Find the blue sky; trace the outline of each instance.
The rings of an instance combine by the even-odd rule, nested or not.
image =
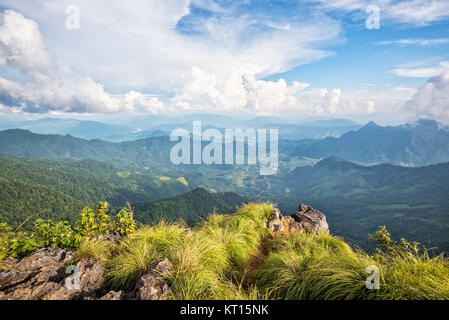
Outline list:
[[[0,0],[1,15],[0,34],[0,116],[19,115],[26,117],[58,116],[71,117],[139,116],[143,114],[162,114],[207,113],[249,115],[271,115],[300,118],[313,116],[379,120],[384,122],[407,121],[419,118],[435,118],[449,123],[447,99],[449,95],[449,0],[413,0],[409,1],[387,0],[304,0],[263,1],[259,0],[228,1],[220,0],[134,0],[125,2],[116,0],[30,1]],[[380,29],[367,29],[365,22],[371,13],[366,11],[369,5],[375,5],[380,15]],[[79,22],[79,28],[66,27],[68,22]]]

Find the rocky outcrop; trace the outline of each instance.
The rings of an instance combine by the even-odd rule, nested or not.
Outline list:
[[[52,300],[79,300],[88,297],[94,297],[101,293],[103,286],[103,278],[104,268],[103,264],[96,262],[90,259],[88,260],[81,260],[76,265],[66,268],[66,274],[69,273],[68,277],[64,278],[59,289],[45,296],[44,298]]]
[[[276,208],[273,212],[268,220],[267,224],[266,226],[273,232],[282,232],[284,228],[284,221],[281,213],[279,209]]]
[[[166,258],[156,264],[150,267],[148,273],[143,276],[140,280],[138,284],[138,300],[166,300],[170,292],[168,284],[165,279],[164,279],[172,269],[172,265],[170,261]]]
[[[53,292],[57,291],[62,286],[61,282],[64,277],[60,272],[63,266],[71,261],[74,257],[74,253],[68,250],[56,248],[47,248],[39,251],[29,256],[10,266],[10,270],[6,271],[0,272],[0,299],[25,300],[31,300],[42,299]]]
[[[325,215],[319,211],[307,205],[301,204],[297,212],[290,216],[283,217],[278,209],[275,209],[268,221],[266,225],[273,233],[285,232],[292,233],[305,231],[311,233],[317,233],[324,232],[329,233],[329,229]]]
[[[92,260],[83,260],[79,261],[74,265],[69,265],[75,255],[72,251],[64,249],[54,248],[47,248],[39,251],[21,260],[15,264],[10,265],[10,271],[0,272],[0,299],[13,300],[34,300],[38,299],[51,300],[74,300],[96,295],[102,289],[103,283],[103,273],[104,269],[103,265]]]
[[[147,273],[139,280],[136,292],[126,293],[122,291],[116,292],[112,291],[108,292],[105,287],[103,281],[104,265],[91,259],[84,259],[76,262],[72,262],[75,256],[74,252],[65,249],[53,248],[47,248],[39,251],[21,260],[9,259],[8,264],[8,271],[0,271],[0,300],[121,300],[130,299],[153,300],[165,300],[170,292],[168,284],[163,278],[172,270],[172,264],[166,258],[149,268]]]

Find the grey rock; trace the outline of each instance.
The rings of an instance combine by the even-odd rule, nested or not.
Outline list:
[[[312,233],[318,233],[323,232],[329,233],[329,227],[327,223],[326,216],[319,211],[307,205],[301,204],[297,212],[292,216],[295,220],[297,222],[301,224],[305,231]]]
[[[103,285],[103,278],[104,266],[92,260],[82,260],[73,265],[69,266],[75,255],[72,251],[64,249],[54,248],[47,248],[39,251],[11,265],[9,271],[0,272],[0,299],[5,300],[34,300],[38,299],[53,300],[70,300],[81,299],[87,296],[95,296],[101,289]],[[66,272],[69,270],[73,273]]]
[[[275,234],[282,232],[293,233],[300,232],[317,233],[324,232],[329,233],[329,228],[324,214],[317,210],[307,205],[301,204],[297,212],[291,216],[282,216],[279,210],[275,209],[265,225]]]
[[[168,284],[164,277],[168,275],[172,268],[171,262],[166,258],[156,264],[150,267],[148,272],[143,276],[141,278],[138,284],[137,289],[137,298],[140,300],[166,300],[170,291]]]
[[[266,224],[266,227],[270,229],[273,233],[282,232],[284,229],[284,224],[282,214],[281,214],[279,209],[276,208],[271,215]]]
[[[124,292],[122,291],[117,292],[113,291],[110,291],[110,292],[100,298],[99,300],[124,300],[126,297]]]
[[[44,296],[45,299],[54,300],[79,300],[89,296],[96,296],[103,286],[103,278],[104,268],[103,264],[96,262],[91,259],[79,261],[75,266],[75,268],[66,269],[65,272],[74,270],[78,270],[65,277],[61,282],[59,288]]]
[[[64,278],[58,271],[73,258],[75,253],[66,249],[52,248],[47,248],[39,251],[29,256],[10,266],[12,270],[0,272],[0,299],[27,300],[41,299],[46,295],[55,290],[60,286],[57,282]]]

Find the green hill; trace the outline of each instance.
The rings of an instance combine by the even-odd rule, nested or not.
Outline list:
[[[249,199],[232,192],[218,193],[211,193],[201,188],[197,188],[191,192],[166,199],[150,202],[140,203],[133,205],[134,213],[137,220],[147,224],[161,219],[165,219],[176,222],[181,219],[191,226],[197,223],[209,215],[214,212],[218,214],[231,213],[235,211],[236,207],[248,202]]]
[[[50,210],[46,213],[39,214],[39,217],[46,217],[58,220],[73,220],[80,208],[87,205],[94,205],[101,200],[107,200],[115,210],[123,207],[126,202],[140,202],[159,199],[187,192],[191,188],[179,179],[170,179],[164,182],[159,177],[145,171],[124,171],[111,165],[91,160],[78,161],[74,160],[57,160],[23,159],[6,156],[0,156],[0,177],[1,181],[0,214],[3,220],[13,225],[19,224],[25,218],[31,215],[35,217],[28,222],[27,227],[37,218],[36,214],[44,210]]]

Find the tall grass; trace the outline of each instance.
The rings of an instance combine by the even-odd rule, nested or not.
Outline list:
[[[115,245],[103,239],[95,238],[97,239],[85,237],[81,242],[79,247],[76,252],[76,259],[94,259],[100,262],[105,263],[109,257],[112,250]]]
[[[244,290],[240,282],[236,282],[239,277],[239,269],[247,265],[252,255],[256,254],[262,239],[269,235],[269,231],[263,225],[273,210],[273,204],[249,204],[240,208],[235,215],[230,216],[216,215],[211,215],[196,228],[192,232],[186,239],[181,250],[174,248],[171,258],[174,263],[175,269],[171,276],[171,286],[176,299],[210,300],[215,299],[225,300],[230,299],[245,299],[260,297],[255,288],[248,292]]]
[[[290,236],[273,240],[269,255],[257,274],[257,282],[259,290],[265,293],[272,299],[316,299],[320,300],[355,299],[449,299],[449,273],[447,261],[441,256],[432,258],[425,252],[421,254],[405,249],[398,249],[393,252],[371,256],[359,250],[353,250],[341,239],[325,234],[316,235],[299,233]],[[370,265],[378,266],[380,273],[380,290],[367,290],[365,283],[368,275],[365,270]]]
[[[135,286],[140,277],[146,273],[150,265],[156,263],[164,257],[168,255],[170,249],[174,247],[180,248],[180,244],[182,243],[186,233],[186,229],[179,224],[162,221],[155,225],[143,227],[127,237],[120,245],[117,250],[117,254],[113,258],[108,261],[105,276],[107,282],[112,290],[132,290]]]
[[[420,300],[444,300],[449,299],[449,262],[441,255],[434,257],[430,257],[427,251],[420,253],[416,253],[405,250],[395,250],[392,255],[382,256],[379,260],[385,265],[384,280],[382,295],[382,299]]]
[[[240,207],[234,215],[211,215],[191,230],[178,223],[168,223],[164,221],[138,229],[113,248],[106,241],[84,239],[77,253],[78,258],[94,258],[106,264],[105,279],[112,290],[134,291],[138,279],[147,272],[148,268],[166,256],[173,265],[171,272],[165,276],[170,286],[172,299],[202,300],[303,299],[449,299],[449,263],[443,256],[430,257],[427,251],[418,252],[411,247],[391,246],[388,252],[379,252],[373,255],[352,248],[341,239],[324,233],[318,234],[298,233],[273,237],[264,224],[275,208],[271,203],[251,204]],[[368,290],[365,283],[368,276],[366,268],[374,265],[380,269],[380,290]],[[264,247],[263,253],[258,251]]]

